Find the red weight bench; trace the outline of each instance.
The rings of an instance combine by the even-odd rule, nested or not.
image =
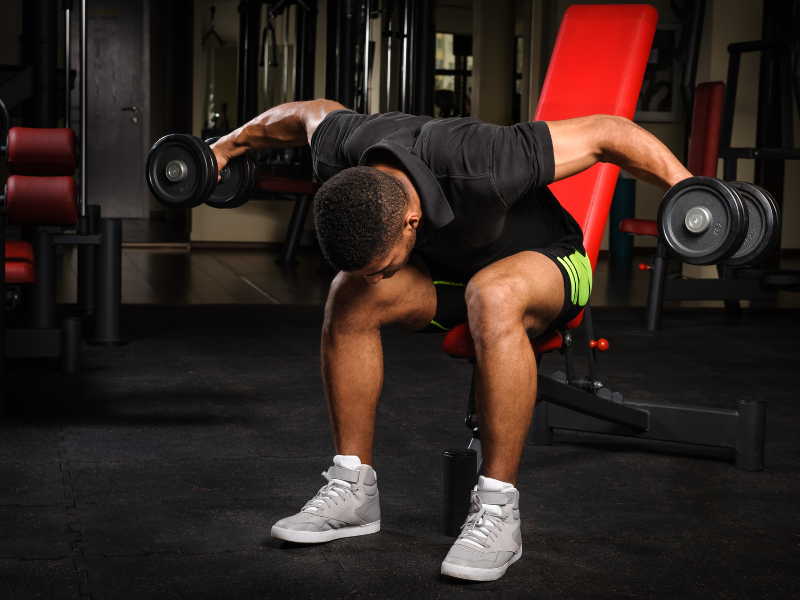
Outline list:
[[[272,196],[288,196],[296,201],[293,210],[281,250],[280,258],[275,262],[284,265],[293,265],[296,261],[296,256],[302,235],[305,222],[314,197],[321,184],[311,181],[268,175],[261,175],[258,190]]]
[[[664,300],[724,300],[729,315],[739,314],[739,300],[746,299],[775,300],[777,289],[763,286],[759,278],[765,272],[722,265],[717,266],[720,279],[698,279],[668,278],[668,254],[664,245],[659,240],[651,265],[641,264],[640,270],[649,271],[651,276],[645,318],[645,328],[650,331],[660,330]],[[725,84],[721,82],[700,83],[696,89],[690,141],[688,152],[687,169],[695,176],[716,177],[719,140],[723,112]],[[656,220],[634,219],[623,219],[618,227],[621,232],[658,238]]]
[[[543,353],[558,350],[565,356],[566,373],[556,372],[550,377],[538,374],[538,396],[529,439],[535,446],[552,444],[554,429],[572,430],[736,449],[736,468],[759,471],[763,466],[764,434],[766,403],[759,399],[739,399],[737,410],[723,410],[650,402],[624,400],[620,394],[603,387],[597,378],[596,352],[609,349],[607,340],[594,341],[590,309],[587,303],[586,309],[563,330],[543,336],[531,342],[539,364]],[[569,7],[563,18],[535,116],[535,120],[557,120],[603,113],[632,118],[640,89],[658,17],[656,10],[649,5],[583,5]],[[550,185],[550,189],[583,228],[585,248],[594,270],[619,170],[612,164],[597,164],[582,173]],[[452,328],[444,339],[443,352],[475,362],[475,350],[468,323]],[[574,373],[573,348],[576,342],[570,331],[583,320],[586,328],[586,344],[590,373],[588,377],[579,377]],[[466,422],[473,435],[469,447],[477,450],[480,470],[480,433],[472,385]]]

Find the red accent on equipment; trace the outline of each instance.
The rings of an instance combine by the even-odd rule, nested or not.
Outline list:
[[[589,344],[590,348],[600,350],[598,351],[604,352],[609,349],[609,344],[607,340],[601,337],[598,341],[590,340]]]
[[[77,222],[76,184],[72,177],[35,177],[15,175],[10,177],[7,182],[7,215],[9,224],[16,226],[71,226]]]
[[[21,261],[10,261],[5,263],[5,281],[6,285],[13,285],[30,284],[35,282],[35,270],[33,265],[27,262]]]
[[[7,285],[11,285],[30,284],[35,282],[34,256],[32,247],[30,243],[22,241],[9,241],[5,243],[5,281]]]
[[[315,195],[321,184],[309,181],[268,175],[262,175],[260,178],[258,188],[263,191],[283,193],[291,193],[303,195]]]
[[[620,221],[619,231],[625,233],[636,235],[644,235],[658,237],[657,223],[655,220],[631,218],[627,218]]]
[[[14,127],[9,130],[8,139],[8,162],[10,173],[18,175],[34,175],[57,176],[71,175],[75,172],[77,164],[76,155],[76,144],[74,131],[68,128],[50,129],[44,129],[20,127]]]
[[[5,244],[5,261],[26,261],[32,264],[34,263],[34,255],[32,246],[29,242],[21,241],[7,241]]]
[[[651,268],[651,266],[644,263],[640,263],[638,268],[639,268],[640,271],[650,270]]]
[[[600,114],[607,114],[633,118],[658,19],[658,13],[651,5],[577,5],[569,7],[564,14],[534,120],[551,121]],[[548,186],[559,201],[578,222],[584,233],[584,246],[593,269],[596,263],[619,170],[615,165],[600,163],[579,174]],[[469,327],[465,324],[453,329],[446,337],[442,348],[445,353],[466,356],[459,345],[451,346],[448,340],[464,343],[457,329]],[[541,341],[540,352],[559,348],[561,344],[550,345],[554,341],[552,334],[533,342],[535,348]],[[567,325],[571,329],[577,327],[582,319],[582,312]]]
[[[695,176],[717,177],[718,148],[724,99],[724,92],[725,84],[719,81],[702,83],[697,85],[693,110],[691,141],[688,153],[687,168]]]
[[[450,330],[443,341],[443,352],[452,356],[465,357],[474,357],[476,354],[473,340],[469,328],[468,323],[463,323]],[[559,349],[562,345],[563,341],[560,333],[556,331],[540,337],[533,341],[532,345],[535,353],[539,354],[553,350]]]

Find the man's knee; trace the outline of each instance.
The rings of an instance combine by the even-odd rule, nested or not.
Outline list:
[[[469,283],[466,290],[466,300],[471,331],[477,343],[508,334],[516,327],[520,327],[525,310],[525,306],[519,286],[513,277],[500,277],[492,275],[479,273]]]
[[[377,306],[374,291],[370,289],[370,284],[365,281],[363,277],[357,276],[341,271],[332,281],[325,307],[324,329],[326,333],[332,333],[334,328],[343,327],[351,328],[358,325],[365,327],[374,327],[379,325]]]

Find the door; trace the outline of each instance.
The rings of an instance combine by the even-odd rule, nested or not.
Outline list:
[[[124,0],[87,0],[87,31],[87,203],[101,205],[103,217],[149,219],[149,197],[145,181],[145,170],[148,115],[149,82],[146,47],[149,32],[147,2]],[[76,63],[80,53],[77,47],[73,54]]]

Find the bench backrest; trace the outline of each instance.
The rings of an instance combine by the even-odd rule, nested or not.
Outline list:
[[[650,5],[576,5],[568,8],[563,17],[545,80],[534,120],[560,120],[596,114],[609,114],[633,119],[658,19],[658,12]],[[600,163],[577,175],[550,185],[551,191],[583,228],[584,245],[594,270],[619,170],[615,165]],[[580,316],[569,325],[574,328],[580,321]]]

